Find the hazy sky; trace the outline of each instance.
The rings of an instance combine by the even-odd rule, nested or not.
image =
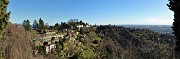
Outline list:
[[[10,2],[8,6],[8,11],[11,11],[11,16],[10,21],[14,23],[22,23],[23,21],[24,20],[29,19],[31,22],[32,23],[34,19],[39,20],[39,18],[41,18],[45,21],[44,22],[48,23],[52,25],[58,22],[67,21],[70,19],[77,19],[82,20],[91,24],[142,24],[158,25],[156,24],[163,25],[171,25],[173,21],[173,12],[169,10],[167,6],[166,5],[168,2],[168,0],[10,0]]]

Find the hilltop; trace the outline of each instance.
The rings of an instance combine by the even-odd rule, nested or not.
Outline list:
[[[172,35],[164,34],[159,34],[150,30],[146,29],[128,28],[120,26],[111,26],[108,25],[104,26],[98,26],[96,31],[99,36],[105,39],[105,41],[110,42],[114,42],[107,45],[110,47],[109,53],[114,52],[112,54],[110,54],[108,54],[113,56],[109,56],[111,58],[120,56],[126,59],[148,59],[146,58],[158,59],[164,58],[166,59],[173,58],[175,43],[174,37]]]
[[[85,23],[81,21],[75,20],[70,20],[72,21],[65,22],[61,22],[61,24],[57,23],[56,24],[52,26],[48,26],[43,30],[39,27],[35,25],[31,29],[21,25],[11,24],[6,32],[3,37],[4,40],[1,40],[0,42],[4,43],[2,44],[11,43],[15,45],[2,45],[5,47],[9,47],[9,49],[3,48],[6,50],[12,52],[9,56],[12,57],[20,59],[22,58],[26,58],[33,59],[31,58],[40,59],[60,59],[58,58],[67,59],[146,59],[148,58],[153,59],[166,58],[164,59],[174,58],[174,52],[175,42],[174,37],[173,35],[165,34],[160,34],[148,29],[129,28],[121,26],[109,25],[91,25],[87,23]],[[20,36],[21,31],[23,33],[30,33],[28,34],[21,34]],[[23,56],[20,58],[14,56],[16,56]],[[13,36],[10,38],[6,37],[8,36]],[[22,54],[20,55],[16,55],[16,51],[18,54]],[[13,49],[19,49],[17,50],[11,50]],[[19,39],[14,39],[14,38],[18,38]],[[6,39],[10,39],[11,40],[6,40]],[[41,23],[37,23],[38,25]],[[13,48],[11,47],[16,46]],[[26,43],[29,42],[31,43]]]

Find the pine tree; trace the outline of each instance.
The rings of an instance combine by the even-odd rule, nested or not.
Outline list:
[[[34,20],[33,23],[33,28],[36,29],[38,28],[38,24],[37,20]]]
[[[45,29],[44,21],[40,18],[39,21],[39,28],[40,32],[44,31]]]
[[[9,21],[10,16],[10,12],[7,13],[6,10],[7,10],[7,6],[9,2],[9,0],[0,0],[0,39],[2,36],[3,32],[7,29]]]
[[[30,21],[28,20],[24,20],[23,25],[24,28],[26,28],[24,29],[28,31],[32,29],[31,28]]]
[[[175,49],[178,54],[180,54],[180,16],[179,18],[180,14],[180,0],[169,0],[169,4],[166,5],[170,8],[168,9],[172,10],[174,13],[174,18],[173,27],[172,28],[176,37],[176,49]]]
[[[55,31],[56,30],[59,30],[60,28],[60,24],[58,23],[57,22],[54,26]]]
[[[84,25],[85,26],[86,25],[81,19],[79,23],[81,24],[79,25]]]

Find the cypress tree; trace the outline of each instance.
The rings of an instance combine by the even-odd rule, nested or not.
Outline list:
[[[7,5],[9,4],[9,0],[0,0],[0,39],[2,36],[3,32],[7,29],[9,21],[10,16],[10,12],[6,12],[7,10]]]

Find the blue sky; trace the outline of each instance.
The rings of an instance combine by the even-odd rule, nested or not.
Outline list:
[[[31,22],[32,24],[33,20],[39,20],[39,18],[41,18],[45,21],[44,22],[51,24],[49,25],[52,25],[58,22],[65,22],[69,20],[70,19],[77,19],[82,20],[91,24],[135,24],[139,24],[144,25],[142,24],[149,25],[171,25],[173,21],[173,12],[169,10],[167,6],[166,5],[168,2],[168,0],[10,0],[10,2],[8,6],[8,11],[11,11],[11,16],[10,21],[14,23],[22,23],[23,21],[24,20],[29,19]]]

